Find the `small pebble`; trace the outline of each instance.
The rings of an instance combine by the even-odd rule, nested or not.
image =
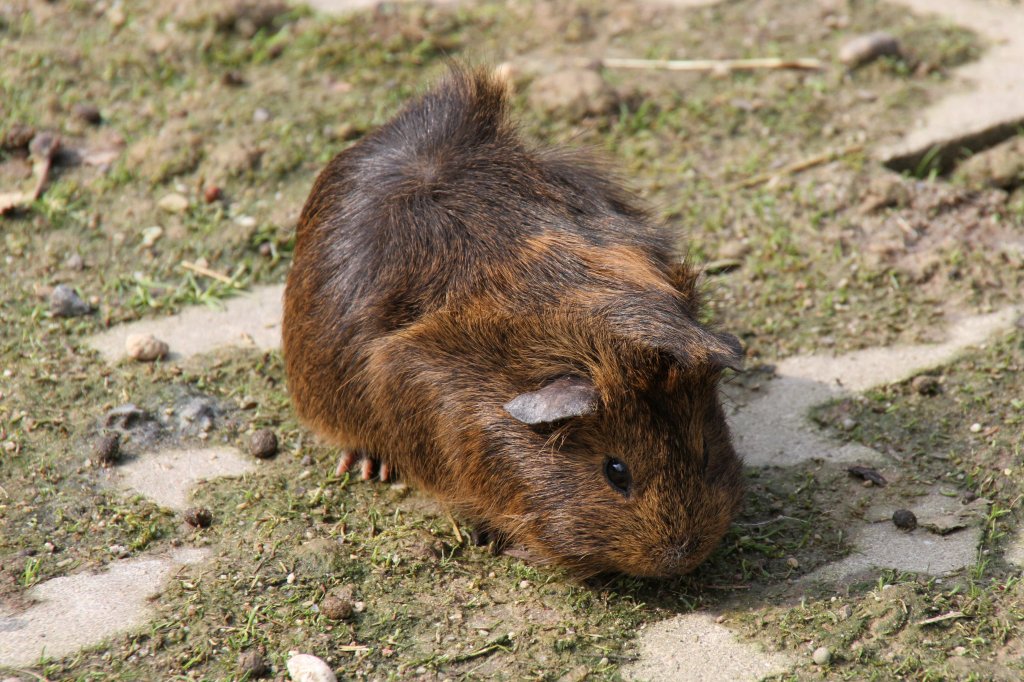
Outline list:
[[[248,675],[249,679],[256,679],[264,676],[269,670],[265,657],[258,651],[254,650],[250,650],[242,653],[239,657],[237,665],[239,673],[243,675]]]
[[[269,429],[260,429],[251,436],[249,444],[249,451],[252,456],[261,459],[267,459],[275,456],[278,451],[278,441],[275,433]]]
[[[210,185],[205,188],[203,196],[206,203],[212,203],[218,200],[222,197],[222,189],[216,185]]]
[[[826,647],[823,646],[816,648],[812,655],[814,663],[820,666],[825,666],[831,661],[831,651]]]
[[[857,426],[857,422],[851,418],[847,417],[842,420],[841,425],[844,431],[851,431]]]
[[[67,259],[64,264],[66,268],[75,271],[81,271],[85,268],[83,257],[77,253],[72,253]]]
[[[86,315],[90,313],[92,309],[89,304],[82,300],[74,290],[69,286],[65,284],[61,284],[55,287],[50,297],[50,302],[51,312],[58,317],[74,317]]]
[[[212,514],[210,510],[202,507],[194,507],[186,510],[183,515],[185,522],[191,526],[198,528],[206,528],[210,526],[212,522]]]
[[[982,429],[982,425],[979,423],[973,423],[969,428],[970,432],[975,433],[979,433]]]
[[[166,357],[169,351],[169,347],[167,343],[158,339],[151,334],[131,334],[127,336],[125,343],[125,349],[128,356],[135,360],[142,362],[152,362]]]
[[[241,86],[245,84],[244,76],[238,70],[232,70],[224,73],[221,80],[224,85],[235,87]]]
[[[854,38],[843,45],[838,52],[838,57],[841,62],[851,68],[856,68],[867,64],[883,56],[900,56],[900,44],[892,35],[885,32],[875,32]]]
[[[313,655],[295,653],[291,655],[287,663],[287,668],[292,682],[336,682],[336,677],[330,667],[321,659]]]
[[[327,618],[331,620],[341,620],[346,619],[352,616],[354,609],[354,605],[350,598],[346,598],[342,596],[327,595],[319,605],[321,613]]]
[[[184,195],[177,193],[171,193],[162,197],[157,203],[158,207],[163,210],[170,213],[184,213],[188,208],[189,204],[188,200]]]
[[[903,530],[910,531],[914,530],[917,526],[917,522],[916,515],[910,511],[905,509],[895,510],[892,516],[892,520],[895,526]]]
[[[145,228],[142,232],[142,241],[141,243],[144,248],[151,248],[163,236],[164,232],[163,228],[160,226],[152,226]]]
[[[259,245],[258,250],[259,254],[264,258],[268,258],[272,256],[274,250],[270,242],[263,242]]]
[[[239,399],[238,402],[239,408],[243,410],[248,410],[253,409],[257,407],[258,403],[254,397],[246,395]]]
[[[799,561],[794,557],[789,557],[786,561],[788,567],[792,569],[797,569],[800,565]]]
[[[257,108],[253,114],[253,121],[257,123],[264,123],[270,120],[271,116],[269,111],[264,108]]]
[[[120,452],[120,434],[116,433],[109,433],[100,437],[94,445],[93,454],[95,461],[101,466],[109,466],[118,460]]]
[[[99,109],[94,105],[87,103],[80,103],[73,106],[72,112],[77,118],[92,125],[99,125],[102,121],[102,117]]]

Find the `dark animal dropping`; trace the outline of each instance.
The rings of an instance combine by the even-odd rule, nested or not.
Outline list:
[[[894,512],[892,518],[893,523],[900,529],[909,531],[914,530],[917,526],[917,522],[916,515],[910,511],[905,509],[901,509]]]
[[[267,459],[273,457],[277,454],[279,445],[277,437],[275,433],[269,429],[260,429],[251,435],[249,446],[250,454],[254,457],[261,459]]]
[[[525,545],[532,555],[588,575],[611,570],[650,577],[691,571],[710,554],[727,529],[742,499],[741,464],[732,447],[716,387],[724,368],[740,368],[744,351],[736,338],[702,324],[696,272],[673,251],[674,235],[654,224],[637,200],[592,158],[564,149],[534,149],[524,142],[509,119],[506,83],[482,71],[455,70],[446,80],[332,160],[316,181],[298,222],[294,259],[285,294],[284,351],[292,402],[305,423],[343,450],[341,472],[362,456],[380,462],[382,476],[393,468],[493,535]]]

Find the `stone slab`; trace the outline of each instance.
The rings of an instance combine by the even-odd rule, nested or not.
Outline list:
[[[936,160],[941,168],[946,169],[961,156],[965,148],[974,151],[997,143],[1015,134],[1024,122],[1024,25],[1024,7],[990,0],[889,0],[919,14],[932,14],[974,31],[990,44],[979,59],[954,70],[954,77],[964,86],[926,109],[917,125],[902,140],[877,150],[877,156],[895,170],[913,170],[935,147],[940,150]]]
[[[844,444],[830,439],[809,421],[807,414],[812,407],[851,393],[905,380],[921,372],[946,364],[968,348],[978,345],[1012,328],[1021,311],[1013,306],[990,314],[960,317],[949,325],[946,341],[936,344],[904,345],[863,350],[841,355],[807,355],[788,358],[777,363],[775,378],[765,383],[754,396],[733,396],[727,386],[723,391],[731,408],[729,418],[737,451],[749,466],[789,466],[813,459],[821,459],[837,463],[881,461],[884,457],[872,449],[856,444]]]
[[[58,659],[71,654],[84,647],[100,644],[111,637],[140,629],[151,619],[154,609],[151,600],[177,567],[202,561],[207,551],[199,549],[181,549],[168,554],[150,554],[140,558],[115,562],[102,572],[93,574],[85,573],[51,579],[30,589],[26,596],[36,602],[27,609],[15,612],[0,605],[0,666],[27,667],[36,664],[42,657]]]
[[[956,517],[964,507],[958,500],[934,491],[907,506],[918,517],[919,527],[912,531],[899,530],[890,520],[894,505],[887,503],[879,504],[865,515],[869,519],[885,519],[861,524],[852,530],[850,539],[855,548],[853,553],[842,560],[822,567],[804,577],[803,581],[840,582],[850,577],[877,569],[887,569],[941,576],[960,570],[974,564],[982,534],[982,524],[980,516],[967,520],[965,527],[945,535],[936,534],[922,526],[928,521],[937,522],[942,516]]]
[[[222,307],[192,306],[173,316],[146,319],[112,328],[89,338],[86,342],[112,364],[126,358],[125,343],[128,336],[134,334],[153,334],[156,338],[168,343],[170,348],[169,360],[181,359],[228,346],[248,346],[263,349],[274,349],[280,347],[282,313],[283,285],[261,286],[250,292],[225,300]]]
[[[198,482],[224,476],[240,476],[253,470],[253,462],[233,448],[226,447],[174,449],[144,454],[109,470],[107,476],[110,484],[142,494],[162,506],[180,511],[188,507],[190,491]]]
[[[680,615],[650,626],[640,632],[638,640],[640,655],[638,660],[622,668],[621,673],[625,679],[649,682],[754,682],[767,676],[782,674],[788,671],[793,663],[784,654],[767,652],[754,643],[740,640],[726,625],[717,623],[715,616],[704,613],[692,613]]]

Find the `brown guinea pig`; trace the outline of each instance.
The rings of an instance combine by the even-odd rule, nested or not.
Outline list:
[[[733,450],[716,389],[723,367],[738,368],[743,355],[738,340],[700,324],[695,272],[673,257],[670,235],[651,221],[632,196],[589,158],[561,149],[533,149],[522,142],[509,118],[506,85],[483,70],[456,69],[437,87],[409,105],[389,122],[334,158],[316,180],[301,216],[285,297],[284,350],[291,396],[299,415],[314,430],[343,449],[342,471],[360,457],[379,462],[383,478],[392,468],[486,530],[523,545],[533,554],[583,575],[612,571],[642,576],[668,576],[688,572],[706,558],[725,533],[742,499],[741,463]]]

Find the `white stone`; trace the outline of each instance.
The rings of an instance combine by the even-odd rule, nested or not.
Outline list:
[[[165,211],[172,213],[181,213],[187,210],[189,203],[186,197],[178,193],[173,193],[163,196],[157,203],[158,207]]]
[[[313,655],[293,653],[288,660],[287,667],[292,682],[336,682],[336,676],[328,665],[321,659]]]
[[[168,354],[169,350],[168,344],[158,339],[151,334],[130,334],[125,341],[125,351],[130,358],[140,361],[147,362],[155,361],[164,357]]]

